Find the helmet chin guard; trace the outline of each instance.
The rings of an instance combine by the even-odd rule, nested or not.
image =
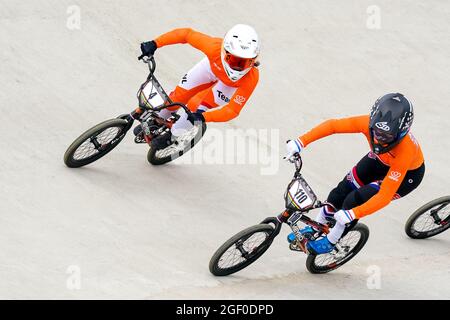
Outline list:
[[[228,77],[231,81],[236,82],[248,73],[255,64],[260,51],[260,43],[259,38],[255,30],[250,26],[242,24],[238,24],[231,28],[226,34],[223,41],[221,56],[223,67]]]

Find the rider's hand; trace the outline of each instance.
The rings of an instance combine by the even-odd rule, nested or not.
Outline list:
[[[194,125],[195,122],[205,122],[205,121],[204,117],[201,112],[191,112],[193,113],[189,113],[187,119]]]
[[[146,56],[148,57],[153,55],[157,48],[157,46],[156,42],[152,40],[153,41],[145,42],[141,43],[140,48],[141,48],[142,56]]]
[[[344,225],[351,222],[355,219],[355,214],[354,216],[353,210],[340,210],[334,214],[334,219],[336,220],[336,224],[337,223]]]
[[[293,159],[294,155],[301,152],[303,148],[303,146],[300,140],[298,138],[294,140],[288,140],[287,143],[286,147],[287,149],[287,155],[283,158],[291,162]]]

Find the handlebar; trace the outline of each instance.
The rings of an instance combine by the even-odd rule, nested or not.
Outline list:
[[[147,79],[148,80],[154,79],[157,82],[154,76],[154,72],[156,68],[156,63],[153,55],[151,56],[146,56],[143,54],[137,58],[141,61],[147,64],[149,69],[149,75]],[[172,102],[168,96],[168,101],[169,103],[157,108],[153,108],[153,110],[158,112],[162,110],[166,109],[170,107],[177,106],[183,108],[187,114],[189,114],[193,112],[185,105],[181,103],[176,102]]]
[[[156,68],[156,63],[153,55],[151,56],[146,56],[142,54],[142,55],[138,57],[138,60],[142,60],[144,63],[148,64],[149,70],[150,72],[149,77],[150,79],[153,75]]]
[[[295,155],[294,153],[293,160],[290,161],[293,162],[295,166],[296,171],[295,169],[294,177],[298,177],[302,168],[303,162],[300,154],[298,153],[296,153]]]

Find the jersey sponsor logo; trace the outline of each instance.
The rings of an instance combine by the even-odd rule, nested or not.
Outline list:
[[[378,128],[384,131],[389,131],[390,129],[390,128],[387,124],[387,122],[378,122],[374,125]]]
[[[389,176],[390,179],[396,181],[398,181],[401,176],[401,173],[397,171],[392,171]]]
[[[240,95],[237,95],[234,100],[237,104],[242,105],[246,100],[246,98]]]
[[[182,79],[181,84],[185,84],[183,83],[187,82],[187,75],[188,74],[184,75]]]
[[[227,103],[231,100],[221,91],[217,90],[217,94],[219,98]]]

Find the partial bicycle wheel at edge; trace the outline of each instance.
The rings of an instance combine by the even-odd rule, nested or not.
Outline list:
[[[408,236],[414,239],[423,239],[431,237],[441,233],[448,229],[450,226],[450,196],[444,196],[431,201],[422,206],[414,212],[405,224],[405,231]]]
[[[85,132],[76,139],[68,148],[64,155],[64,162],[68,167],[73,168],[81,167],[91,163],[101,158],[115,148],[125,136],[127,130],[125,130],[128,125],[127,121],[123,119],[110,119],[98,124]]]
[[[259,224],[258,225],[252,226],[238,233],[228,240],[215,252],[210,261],[209,265],[209,269],[212,274],[216,276],[226,276],[241,270],[257,260],[269,248],[273,241],[272,234],[275,230],[270,224]]]
[[[200,141],[203,136],[205,132],[207,127],[205,123],[200,124],[195,126],[184,134],[177,138],[176,142],[164,149],[155,149],[151,146],[147,154],[147,161],[153,165],[161,165],[167,163],[180,157],[191,149]]]
[[[342,256],[338,256],[331,253],[317,255],[309,254],[306,261],[306,266],[309,272],[315,274],[326,273],[336,269],[348,262],[363,248],[367,241],[369,236],[369,228],[365,225],[361,223],[357,223],[345,236],[340,239],[338,243],[343,248]]]

